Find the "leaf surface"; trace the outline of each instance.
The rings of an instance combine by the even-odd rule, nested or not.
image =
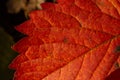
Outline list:
[[[109,8],[102,8],[108,5],[112,7],[116,5],[116,3],[111,2],[111,6],[110,4],[108,4],[110,1],[103,2],[98,0],[58,0],[56,4],[48,3],[46,3],[42,4],[43,10],[34,11],[30,13],[30,20],[27,21],[17,27],[16,28],[16,29],[24,34],[28,35],[28,36],[22,39],[17,43],[12,48],[20,53],[13,61],[10,65],[10,67],[16,70],[14,77],[15,80],[105,80],[106,77],[119,67],[115,67],[115,63],[120,64],[120,48],[119,50],[120,42],[120,23],[119,12],[117,8],[115,7],[111,10],[113,13],[109,14]],[[104,6],[99,5],[98,3],[102,3]],[[116,13],[114,15],[113,9]]]

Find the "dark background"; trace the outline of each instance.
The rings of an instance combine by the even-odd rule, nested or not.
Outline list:
[[[25,36],[14,29],[15,27],[16,26],[22,23],[26,20],[27,20],[24,14],[24,11],[21,10],[19,13],[15,14],[11,14],[7,12],[7,8],[6,4],[8,0],[0,0],[0,29],[2,28],[4,30],[0,30],[0,76],[0,80],[12,80],[13,78],[13,76],[14,70],[9,69],[8,66],[14,58],[18,55],[17,52],[13,51],[11,48],[12,45],[23,37]],[[53,2],[53,0],[48,0],[45,2]],[[11,37],[12,39],[12,40],[8,38]]]

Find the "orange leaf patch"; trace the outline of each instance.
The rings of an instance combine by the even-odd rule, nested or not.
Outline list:
[[[50,3],[46,3],[42,4],[43,9],[41,10],[34,11],[30,13],[30,20],[27,21],[17,27],[16,28],[16,29],[24,34],[28,35],[28,36],[22,39],[17,43],[12,48],[20,53],[13,61],[10,65],[10,69],[11,68],[16,70],[14,77],[14,80],[103,80],[119,67],[120,63],[120,48],[119,50],[120,44],[120,25],[119,8],[117,0],[113,0],[113,2],[109,0],[104,1],[100,0],[57,0],[58,3],[54,4]],[[116,68],[116,64],[117,62],[117,66]]]

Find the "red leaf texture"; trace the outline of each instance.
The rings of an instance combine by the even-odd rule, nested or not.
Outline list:
[[[120,80],[120,68],[114,71],[108,76],[107,76],[106,80]]]
[[[120,14],[119,16],[120,10],[120,2],[117,0],[57,0],[57,3],[46,3],[42,4],[43,9],[41,10],[37,10],[30,13],[30,19],[22,24],[16,27],[17,30],[27,36],[22,39],[13,46],[13,49],[20,53],[13,61],[10,65],[10,68],[15,69],[16,71],[14,75],[14,80],[104,80],[108,76],[114,71],[119,68],[120,62],[120,56],[119,58],[120,52]]]

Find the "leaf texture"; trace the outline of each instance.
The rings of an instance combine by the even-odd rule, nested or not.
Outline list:
[[[107,0],[57,0],[57,3],[46,3],[42,4],[43,9],[41,10],[37,10],[30,13],[30,20],[27,21],[20,25],[16,27],[17,30],[28,36],[22,39],[13,46],[13,49],[19,52],[20,53],[13,61],[10,65],[10,69],[11,68],[16,70],[14,77],[14,80],[103,80],[115,70],[120,67],[115,67],[115,63],[120,64],[120,48],[119,50],[120,44],[120,30],[119,5],[117,0],[111,0],[113,1]]]
[[[120,72],[120,68],[114,71],[108,76],[107,76],[106,80],[119,80],[120,78],[119,76]]]

